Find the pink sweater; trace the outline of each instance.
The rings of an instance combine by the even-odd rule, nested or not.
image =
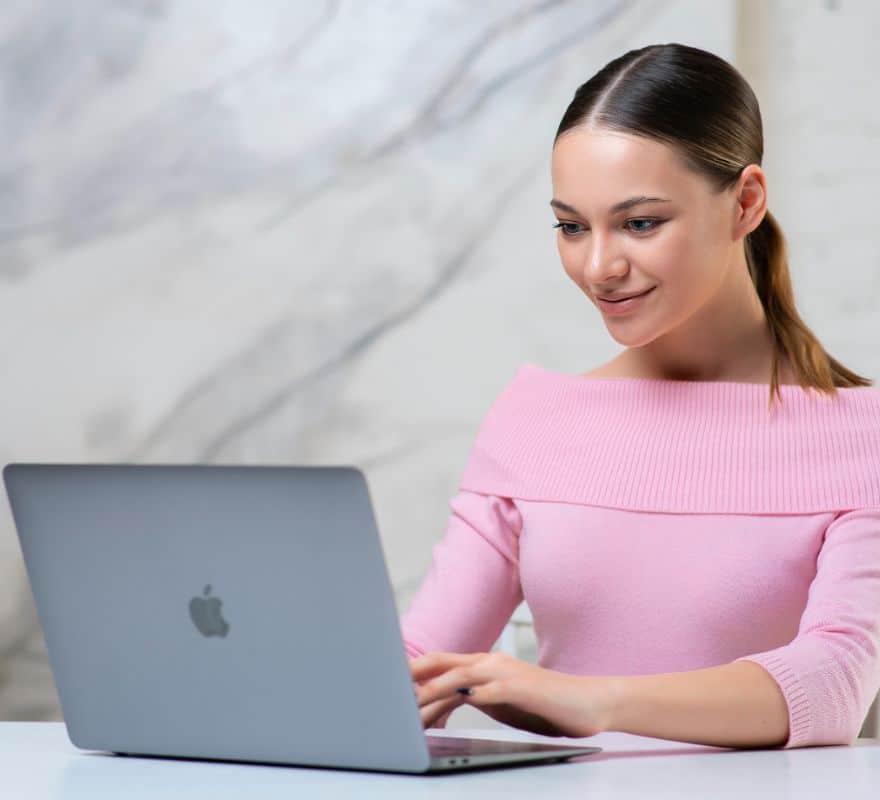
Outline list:
[[[481,423],[448,517],[445,536],[434,545],[432,563],[400,624],[409,659],[434,651],[489,652],[516,607],[525,599],[533,615],[540,666],[570,674],[629,675],[689,671],[746,659],[762,665],[780,686],[789,710],[790,736],[784,748],[854,742],[880,683],[880,387],[841,388],[836,399],[787,384],[780,387],[783,405],[768,412],[769,387],[761,384],[588,377],[553,372],[526,362],[500,393]]]

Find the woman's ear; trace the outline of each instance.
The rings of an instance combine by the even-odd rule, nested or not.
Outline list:
[[[737,236],[744,236],[756,229],[762,222],[767,210],[767,197],[766,178],[760,166],[755,164],[751,164],[744,168],[737,185],[736,196],[736,207],[737,216],[735,223],[737,227]]]

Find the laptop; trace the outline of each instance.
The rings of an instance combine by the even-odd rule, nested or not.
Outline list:
[[[69,737],[77,748],[129,755],[220,760],[404,773],[434,773],[552,762],[600,752],[600,747],[434,735],[424,730],[365,475],[353,466],[259,466],[12,463],[4,467],[3,476]]]

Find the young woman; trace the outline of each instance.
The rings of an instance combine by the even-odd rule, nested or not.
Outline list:
[[[760,110],[752,89],[730,64],[709,52],[675,43],[635,49],[612,61],[578,89],[559,126],[551,159],[559,254],[567,275],[599,310],[613,339],[627,347],[616,359],[584,374],[562,374],[526,362],[504,388],[483,420],[468,459],[443,539],[434,547],[432,565],[401,623],[424,727],[443,726],[453,710],[466,702],[503,723],[551,736],[588,737],[607,729],[716,746],[763,747],[853,743],[880,685],[880,390],[827,354],[795,310],[782,232],[768,209]],[[488,650],[523,599],[531,608],[538,645],[538,665]]]

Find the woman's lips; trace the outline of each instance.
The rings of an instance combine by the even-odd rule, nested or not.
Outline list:
[[[627,313],[643,304],[657,287],[655,286],[640,295],[616,302],[604,300],[600,298],[596,298],[601,310],[608,315],[615,315]]]

